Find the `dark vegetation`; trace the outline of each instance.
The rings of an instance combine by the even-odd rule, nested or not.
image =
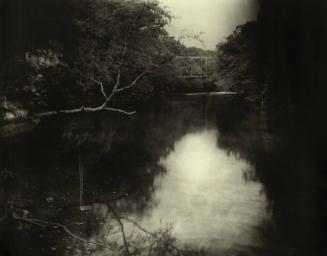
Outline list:
[[[25,108],[36,111],[67,109],[82,106],[94,106],[100,104],[103,99],[99,86],[94,80],[103,83],[105,93],[109,95],[117,83],[127,86],[135,80],[141,84],[138,89],[124,95],[116,97],[115,101],[131,101],[140,97],[146,100],[154,91],[154,86],[150,79],[172,58],[176,43],[168,35],[164,29],[170,18],[169,14],[158,6],[158,2],[106,1],[42,1],[34,0],[29,2],[17,0],[11,1],[1,1],[2,20],[1,39],[1,88],[2,94],[23,104]]]
[[[313,116],[306,104],[310,104],[318,118],[322,119],[324,113],[317,113],[318,109],[322,110],[324,87],[319,85],[323,83],[324,51],[325,31],[323,7],[317,0],[310,4],[305,1],[296,2],[291,0],[284,3],[278,2],[262,1],[258,20],[239,26],[224,42],[217,45],[217,61],[215,74],[207,79],[186,79],[182,77],[183,70],[172,61],[175,56],[192,55],[213,56],[215,52],[194,48],[187,48],[178,41],[168,35],[164,28],[169,23],[170,15],[155,2],[129,1],[77,1],[73,0],[45,1],[1,0],[1,41],[0,94],[13,101],[19,102],[20,107],[35,112],[64,109],[85,106],[96,106],[103,101],[99,86],[91,78],[103,83],[107,94],[111,93],[119,73],[122,86],[128,84],[146,72],[137,82],[137,86],[114,97],[112,105],[128,106],[136,102],[142,102],[167,92],[230,90],[237,91],[249,100],[256,103],[270,112],[272,116],[286,114],[285,108],[291,111],[297,108],[309,118]]]
[[[41,229],[37,226],[22,221],[20,229],[19,222],[10,218],[12,209],[27,209],[29,213],[28,217],[33,217],[50,222],[73,223],[77,220],[85,224],[68,227],[76,234],[86,239],[96,234],[105,221],[91,211],[82,213],[79,209],[79,183],[78,176],[79,166],[83,166],[85,179],[84,190],[84,202],[88,205],[98,205],[106,208],[106,204],[114,207],[120,216],[128,215],[131,210],[141,215],[151,200],[151,195],[155,189],[154,180],[157,175],[165,171],[158,163],[158,159],[170,152],[176,140],[188,132],[203,126],[202,109],[197,105],[175,105],[168,101],[159,109],[152,109],[127,118],[119,114],[109,112],[100,112],[89,115],[83,113],[68,116],[64,115],[53,116],[42,122],[29,134],[17,136],[13,138],[1,138],[0,158],[0,193],[0,199],[7,208],[0,216],[0,251],[6,249],[15,255],[43,255],[40,251],[47,255],[63,255],[67,246],[84,250],[80,255],[86,255],[83,244],[67,237],[62,240],[63,233],[48,226]],[[169,252],[176,243],[169,229],[153,230],[159,238],[145,236],[143,243],[134,237],[128,238],[128,243],[131,248],[142,248],[137,252],[130,255],[141,255],[147,250],[148,242],[159,242],[158,249],[169,255],[209,255],[190,252],[181,245],[181,253]],[[117,248],[117,255],[125,255],[125,248]],[[157,251],[149,255],[163,255]],[[108,216],[109,220],[114,220],[114,216]],[[98,246],[99,252],[104,248]],[[25,248],[31,248],[28,253]],[[54,247],[58,251],[51,251]],[[98,241],[102,241],[100,235]]]
[[[101,82],[104,92],[109,96],[114,90],[116,85],[121,88],[132,89],[119,93],[114,92],[115,97],[107,105],[121,105],[128,106],[136,102],[140,103],[163,93],[175,91],[180,87],[189,87],[188,82],[184,80],[180,69],[173,60],[176,55],[203,55],[214,54],[197,48],[187,48],[178,41],[168,35],[164,28],[170,20],[170,14],[159,6],[158,1],[89,1],[61,0],[57,1],[47,0],[43,1],[37,0],[28,1],[18,0],[1,0],[1,40],[0,95],[18,103],[23,108],[34,112],[42,112],[49,110],[75,109],[82,106],[87,107],[99,106],[103,101],[103,94],[99,86]],[[206,82],[195,81],[194,84],[199,91]]]
[[[166,33],[164,29],[171,16],[156,3],[111,1],[43,0],[0,0],[0,95],[20,103],[21,108],[36,112],[72,108],[83,105],[90,106],[101,104],[103,97],[98,85],[90,77],[104,83],[106,93],[110,94],[120,71],[123,85],[133,80],[146,71],[135,87],[131,90],[115,96],[112,103],[132,109],[136,104],[168,92],[221,89],[237,91],[248,101],[259,107],[266,114],[269,131],[277,138],[273,148],[254,150],[251,146],[257,132],[246,115],[236,116],[239,112],[239,105],[232,102],[228,115],[218,112],[223,146],[247,156],[257,168],[259,178],[265,185],[272,204],[275,223],[263,235],[270,235],[268,255],[324,255],[327,250],[325,241],[326,233],[327,194],[326,159],[326,133],[327,35],[326,2],[321,0],[260,0],[261,10],[257,20],[240,26],[222,43],[217,46],[217,71],[214,77],[205,82],[195,79],[191,82],[181,77],[181,70],[171,61],[175,55],[211,55],[213,52],[204,52],[200,49],[188,49]],[[92,137],[99,141],[104,139],[99,134],[88,131],[85,122],[71,120],[70,125],[80,127],[79,122],[83,122],[83,128],[76,132],[71,128],[67,128],[66,141],[82,147],[83,154],[90,156],[87,150],[92,145]],[[15,179],[14,174],[8,170],[2,170],[0,178],[10,185]],[[105,175],[107,162],[100,162],[98,176]],[[130,171],[131,166],[137,166],[136,162],[125,162],[122,169]],[[114,138],[115,127],[111,127],[103,137]],[[124,134],[128,134],[129,129],[137,129],[137,124],[131,128],[124,124]],[[238,134],[239,125],[251,132]],[[135,141],[139,148],[140,159],[144,154],[144,148]],[[236,135],[240,139],[233,142],[229,138]],[[119,165],[118,161],[113,158],[110,164]],[[173,129],[171,119],[166,129]],[[1,154],[9,157],[10,152],[6,151]],[[89,126],[99,125],[100,120]],[[85,136],[91,140],[84,143]],[[46,139],[37,142],[46,144]],[[9,165],[3,161],[3,168]],[[245,141],[242,145],[234,142]],[[252,105],[248,111],[254,111]]]
[[[261,8],[257,21],[250,22],[239,26],[224,42],[217,45],[217,72],[218,84],[239,92],[253,101],[263,103],[271,114],[282,115],[285,109],[296,111],[300,118],[306,117],[312,120],[322,120],[324,116],[324,97],[326,93],[325,81],[326,77],[324,70],[326,62],[326,21],[325,12],[326,4],[322,1],[297,1],[289,0],[287,1],[259,1]],[[316,122],[307,122],[312,124],[316,127]],[[323,129],[321,125],[316,128]]]
[[[267,87],[265,79],[264,67],[262,65],[263,58],[262,54],[259,50],[260,45],[259,42],[259,22],[253,21],[243,25],[239,25],[231,35],[227,37],[225,41],[217,45],[217,62],[216,66],[217,70],[216,78],[218,86],[226,90],[235,91],[247,97],[253,101],[259,103],[263,100],[264,93]]]
[[[257,20],[238,27],[232,35],[228,37],[226,41],[218,46],[218,75],[222,85],[239,92],[248,100],[255,103],[266,113],[269,130],[278,138],[278,142],[273,149],[252,151],[250,139],[252,134],[242,135],[237,135],[249,142],[241,146],[225,139],[225,145],[246,154],[255,164],[260,178],[266,186],[268,195],[271,200],[276,223],[267,234],[271,234],[270,245],[273,249],[266,255],[324,255],[327,250],[324,240],[326,236],[326,217],[327,210],[325,200],[327,193],[326,180],[326,150],[327,146],[326,135],[327,122],[326,89],[327,75],[325,71],[327,66],[327,2],[318,0],[314,1],[298,0],[268,0],[260,1],[261,9]],[[235,135],[238,131],[227,128],[225,134]],[[243,125],[248,126],[246,119]]]

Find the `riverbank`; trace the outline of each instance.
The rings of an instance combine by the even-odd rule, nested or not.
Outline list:
[[[239,206],[238,188],[243,188],[244,195],[250,193],[265,204],[264,196],[255,193],[262,185],[243,184],[235,187],[235,182],[243,181],[242,170],[251,178],[255,173],[253,168],[256,158],[252,153],[254,148],[261,152],[266,146],[258,130],[260,118],[249,105],[242,102],[236,95],[215,95],[211,96],[180,96],[163,99],[158,106],[148,106],[131,117],[105,112],[55,116],[45,119],[30,133],[12,138],[1,139],[1,157],[7,161],[1,162],[1,170],[7,169],[11,174],[12,183],[8,183],[8,177],[3,180],[10,187],[2,187],[2,201],[7,202],[14,202],[12,208],[6,208],[9,217],[13,208],[28,210],[27,218],[62,224],[80,222],[85,224],[68,227],[80,237],[99,240],[106,227],[105,223],[115,220],[109,213],[107,221],[102,219],[108,204],[115,209],[118,215],[134,220],[138,216],[138,223],[148,230],[156,231],[162,211],[166,211],[167,221],[177,222],[188,230],[185,216],[201,216],[202,221],[211,223],[229,205],[213,203],[222,199],[213,197],[219,195],[220,173],[225,173],[230,179],[225,185],[234,207],[232,213],[234,217],[246,210],[246,218],[252,221],[250,211],[257,209],[262,210],[261,204],[246,209],[242,198]],[[0,223],[1,229],[5,226],[10,225],[0,235],[11,238],[11,234],[16,236],[15,241],[21,245],[10,250],[24,250],[26,255],[43,255],[37,238],[41,231],[46,241],[41,249],[48,255],[76,249],[84,251],[84,245],[63,231],[57,233],[53,228],[40,230],[36,225],[25,226],[23,221],[11,220],[7,218]],[[182,242],[173,245],[177,246],[186,243],[196,246],[206,245],[213,255],[218,243],[212,244],[211,238],[225,232],[229,239],[229,244],[238,243],[237,250],[248,251],[252,240],[248,238],[239,242],[219,225],[205,224],[196,228],[201,231],[193,241],[189,240],[192,234],[178,231],[176,238]],[[196,198],[211,198],[205,207],[217,209],[217,213],[211,216],[208,210],[195,209],[192,205],[197,203]],[[182,175],[178,183],[185,183],[189,189],[172,196],[163,196],[171,191],[179,191],[174,187],[176,174]],[[88,211],[80,211],[80,169],[84,172],[83,197],[84,205],[93,207]],[[179,204],[181,214],[171,214],[177,206],[166,207],[165,204],[174,205],[173,199],[178,197],[183,201],[196,200],[191,204]],[[207,157],[218,163],[223,160],[224,164],[220,167],[208,169],[200,162]],[[197,183],[192,181],[192,177],[199,181],[213,180],[207,195],[204,189],[198,190]],[[171,160],[175,158],[188,161],[179,165],[176,172],[171,169]],[[27,252],[22,235],[29,235],[25,241],[31,249]],[[146,218],[147,213],[153,210],[153,218]],[[123,221],[127,234],[129,225]],[[157,204],[156,198],[162,198],[161,204]],[[19,224],[24,225],[23,231],[19,231]],[[188,152],[194,152],[194,156],[188,157]],[[200,223],[197,219],[188,223]],[[191,149],[183,151],[184,145]],[[130,243],[137,242],[130,237]],[[225,205],[223,209],[219,209],[219,205]],[[246,229],[246,224],[238,226]],[[67,242],[72,249],[67,249]],[[94,223],[93,227],[86,223]],[[232,176],[227,175],[231,170]],[[195,146],[202,145],[202,149]],[[101,246],[96,249],[102,251]],[[257,247],[263,246],[255,243]],[[171,231],[175,228],[172,224]],[[179,154],[180,148],[183,152]]]

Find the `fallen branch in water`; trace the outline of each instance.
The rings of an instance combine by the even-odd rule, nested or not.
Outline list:
[[[121,109],[115,108],[101,107],[103,106],[95,107],[87,107],[81,106],[83,107],[73,109],[61,110],[55,111],[51,111],[39,113],[34,114],[34,116],[40,118],[55,115],[64,114],[68,114],[85,113],[90,112],[88,113],[103,111],[109,111],[121,113],[127,115],[133,115],[137,112],[135,111],[126,111]]]
[[[116,82],[112,89],[110,94],[105,93],[105,88],[103,82],[100,81],[93,78],[89,79],[98,85],[99,85],[101,93],[104,99],[103,103],[100,105],[95,107],[91,107],[83,106],[76,108],[59,110],[43,112],[39,113],[35,113],[34,116],[40,118],[54,115],[63,114],[73,114],[86,112],[90,112],[109,111],[121,113],[127,115],[132,115],[136,113],[135,111],[128,111],[118,108],[107,107],[112,98],[118,93],[122,92],[135,86],[139,80],[143,78],[149,71],[144,71],[139,75],[129,84],[123,87],[119,88],[121,79],[121,72],[118,72],[116,78]]]
[[[38,226],[44,228],[60,228],[70,236],[76,240],[77,240],[83,243],[86,249],[90,247],[87,245],[92,244],[97,245],[110,250],[114,249],[108,245],[99,242],[87,241],[87,239],[81,237],[75,234],[69,229],[68,230],[68,226],[77,225],[81,225],[81,223],[80,222],[76,223],[66,224],[66,225],[59,223],[46,221],[34,218],[30,218],[25,215],[27,215],[27,211],[22,210],[23,214],[24,215],[20,216],[16,213],[14,211],[12,215],[15,220],[16,220],[24,222]]]

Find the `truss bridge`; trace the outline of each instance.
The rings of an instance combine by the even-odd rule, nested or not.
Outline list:
[[[211,76],[214,72],[215,63],[216,59],[215,57],[201,56],[177,56],[175,61],[181,70],[184,78],[205,78]]]

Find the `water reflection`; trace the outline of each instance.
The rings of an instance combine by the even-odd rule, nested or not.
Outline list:
[[[253,171],[253,167],[244,160],[217,147],[217,130],[204,130],[200,132],[187,134],[177,141],[173,150],[165,157],[160,159],[160,163],[167,171],[164,175],[158,176],[155,180],[157,188],[152,199],[153,207],[147,210],[142,222],[143,226],[152,229],[158,228],[163,223],[173,222],[174,233],[180,241],[200,247],[227,249],[236,245],[245,246],[257,246],[258,240],[256,228],[267,216],[267,201],[260,183],[245,178],[247,173]]]
[[[15,241],[15,245],[8,249],[14,255],[85,255],[122,255],[126,254],[120,225],[113,213],[113,208],[121,218],[131,255],[183,255],[175,251],[174,246],[184,249],[184,243],[196,248],[211,249],[212,255],[262,255],[260,252],[248,253],[250,248],[260,248],[260,236],[257,229],[268,216],[266,209],[267,204],[262,185],[253,179],[256,175],[253,166],[247,161],[251,156],[244,154],[244,148],[250,152],[265,145],[256,131],[251,133],[242,123],[250,124],[257,129],[258,124],[245,116],[236,99],[228,98],[211,99],[212,105],[208,104],[207,114],[203,112],[205,100],[187,98],[169,101],[158,109],[149,109],[143,113],[129,119],[119,116],[109,116],[105,113],[88,116],[83,115],[64,120],[49,120],[40,125],[34,133],[17,141],[14,148],[11,140],[4,152],[12,152],[13,159],[0,163],[4,167],[17,173],[17,181],[13,188],[6,192],[8,197],[20,199],[32,198],[31,205],[25,203],[20,207],[31,211],[31,217],[62,223],[74,223],[79,219],[83,225],[69,226],[72,232],[90,241],[103,243],[114,249],[109,250],[91,243],[87,245],[80,240],[74,239],[66,233],[51,229],[46,233],[38,227],[30,228],[24,226],[24,234],[28,234],[29,240],[23,235],[17,223],[6,222],[10,232],[1,229],[5,222],[0,223],[0,241],[7,246],[8,241]],[[79,210],[77,156],[82,156],[85,173],[85,202],[94,206],[92,210],[83,212]],[[44,236],[44,246],[40,248],[40,235]],[[184,255],[211,255],[206,252],[205,254],[196,254],[188,253]],[[161,253],[163,247],[171,254]],[[156,236],[148,235],[144,230],[150,231]],[[241,156],[226,150],[240,152]],[[218,126],[221,132],[221,138],[217,132]],[[53,201],[49,202],[45,199],[52,197]]]
[[[254,168],[245,160],[218,147],[218,132],[214,129],[205,130],[189,133],[179,139],[169,153],[159,159],[159,163],[166,171],[159,174],[154,181],[155,188],[147,208],[140,217],[134,212],[124,213],[121,219],[125,226],[125,234],[130,243],[135,243],[135,237],[139,238],[145,233],[128,220],[135,220],[139,226],[145,230],[153,232],[171,227],[171,235],[176,238],[179,246],[186,244],[195,249],[204,248],[210,251],[215,252],[246,250],[246,248],[260,247],[261,240],[257,228],[268,218],[267,201],[262,184],[252,179]],[[115,218],[112,214],[107,217],[107,221],[98,235],[92,239],[97,240],[105,234],[117,234],[107,236],[108,242],[116,241],[121,244],[123,243],[122,237],[119,233],[119,222],[115,222]],[[105,206],[101,206],[98,213],[108,210]]]

